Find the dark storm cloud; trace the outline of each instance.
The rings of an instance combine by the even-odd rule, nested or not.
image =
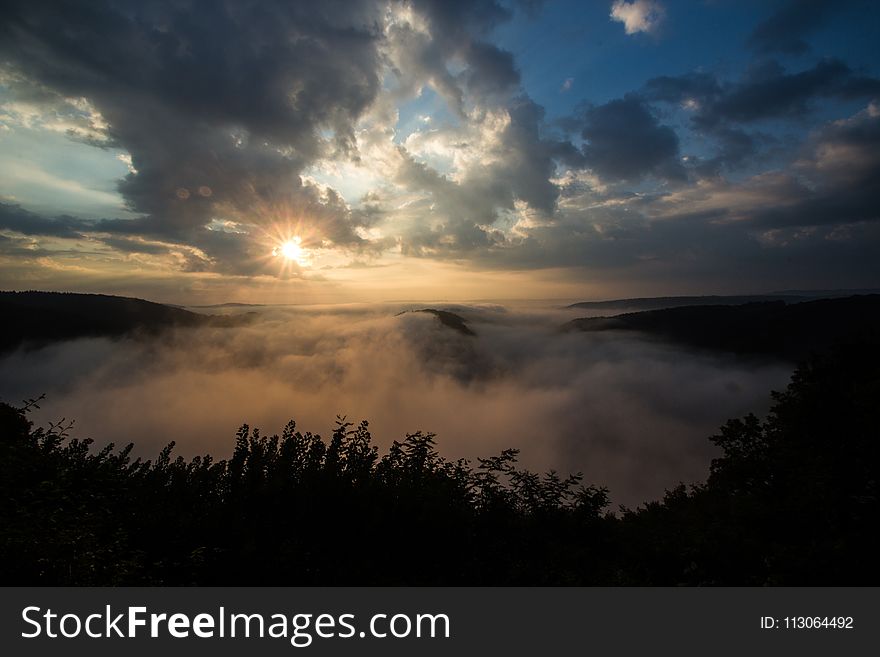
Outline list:
[[[679,139],[672,127],[660,124],[650,107],[637,95],[628,95],[623,98],[598,106],[588,108],[585,112],[581,134],[588,142],[583,149],[586,164],[600,175],[610,179],[636,181],[648,174],[667,179],[684,179],[685,173],[679,159]]]
[[[438,33],[437,38],[443,40],[458,41],[467,40],[473,35],[486,35],[494,28],[512,18],[511,10],[495,0],[411,0],[410,4],[429,19],[430,23]]]
[[[734,233],[761,235],[772,245],[785,241],[785,246],[799,245],[811,249],[813,258],[823,249],[832,250],[831,243],[838,243],[842,249],[849,242],[853,247],[854,267],[873,267],[865,257],[877,242],[878,229],[867,225],[880,221],[880,111],[875,103],[851,118],[829,123],[809,138],[789,170],[763,173],[737,183],[720,179],[670,195],[659,197],[642,209],[655,219],[654,230],[668,230],[670,226],[686,226],[695,233],[688,239],[685,231],[675,237],[677,243],[694,242],[717,243],[721,250]],[[719,235],[721,242],[710,239],[709,232]],[[698,232],[694,219],[706,229]]]
[[[229,2],[170,3],[150,1],[93,3],[59,2],[50,7],[36,3],[6,3],[3,27],[3,56],[29,74],[56,89],[101,100],[101,109],[135,111],[134,101],[147,102],[137,118],[146,118],[157,106],[201,121],[247,127],[260,137],[277,137],[310,155],[318,149],[316,126],[338,127],[345,133],[349,123],[371,100],[376,91],[374,35],[369,27],[375,18],[366,3],[265,2],[252,5]]]
[[[84,231],[92,230],[93,223],[66,215],[50,218],[28,211],[15,204],[4,203],[0,202],[0,229],[8,230],[30,236],[49,236],[63,238],[81,238]]]
[[[623,283],[647,296],[689,292],[702,293],[707,290],[764,292],[801,286],[820,290],[834,280],[833,287],[859,286],[861,281],[877,279],[878,271],[876,254],[880,240],[880,222],[867,222],[809,227],[792,226],[775,228],[731,220],[724,208],[687,213],[685,208],[660,215],[658,207],[647,204],[639,211],[631,207],[629,212],[604,209],[567,213],[554,223],[529,230],[529,237],[515,247],[491,250],[482,261],[485,266],[501,269],[524,268],[570,267],[575,280],[587,280],[599,286]],[[745,218],[759,208],[741,209]],[[777,200],[784,203],[791,197],[780,195]],[[652,218],[648,211],[659,213]]]
[[[98,231],[194,246],[206,255],[192,266],[228,273],[255,274],[255,245],[243,233],[218,233],[207,228],[213,219],[231,219],[245,227],[277,221],[279,213],[306,217],[318,239],[358,250],[388,246],[385,240],[369,245],[355,230],[371,218],[350,208],[333,190],[319,189],[301,179],[302,170],[324,158],[357,158],[353,126],[377,98],[387,57],[396,60],[404,96],[429,81],[462,114],[465,94],[481,102],[505,104],[518,89],[520,79],[512,55],[485,40],[490,31],[511,17],[512,10],[493,0],[451,2],[427,0],[404,3],[351,0],[328,2],[145,2],[54,3],[52,7],[25,2],[9,3],[0,32],[0,53],[12,72],[9,84],[18,97],[43,105],[68,97],[87,97],[109,126],[100,145],[121,147],[130,153],[133,171],[118,184],[129,210],[143,216],[132,220],[105,219],[94,225]],[[501,207],[509,207],[517,194],[549,212],[554,200],[547,157],[540,153],[535,164],[527,162],[533,151],[518,152],[501,182],[483,180],[447,204],[458,208],[482,186]],[[404,22],[383,32],[388,7],[397,10],[411,7],[427,24],[425,33]],[[482,241],[480,229],[457,227],[460,239],[471,244]],[[466,213],[490,222],[495,210],[478,204]],[[454,58],[465,65],[461,72],[451,73],[448,66]],[[47,226],[62,231],[63,222],[52,220]],[[123,250],[138,243],[124,240],[117,243]],[[527,176],[538,171],[543,179],[532,181]],[[520,139],[528,148],[529,136]]]
[[[814,276],[818,288],[826,276],[844,286],[877,273],[875,252],[880,236],[874,225],[880,205],[877,132],[878,112],[875,103],[851,118],[828,123],[787,155],[795,163],[733,183],[723,178],[722,170],[756,163],[775,138],[725,120],[702,130],[718,144],[716,155],[686,163],[693,181],[685,183],[676,134],[657,119],[644,95],[629,96],[588,111],[581,120],[588,143],[581,154],[571,143],[547,136],[540,108],[527,102],[507,108],[511,119],[501,141],[512,149],[465,179],[453,182],[422,163],[410,160],[402,176],[413,187],[432,191],[422,210],[447,217],[439,227],[416,229],[403,236],[403,252],[466,256],[489,268],[583,267],[583,273],[600,279],[657,280],[672,289],[693,289],[696,280],[701,286],[722,286],[735,292],[729,273],[736,270],[735,288],[759,290],[796,285],[797,276]],[[526,200],[530,208],[546,212],[545,219],[520,230],[516,236],[494,228],[500,225],[498,208],[509,208],[515,199]],[[667,88],[676,88],[675,101],[695,93],[723,95],[725,87],[711,75],[671,80]],[[666,177],[681,183],[669,189],[635,194],[624,184],[647,176]],[[551,173],[560,164],[572,170],[563,183]],[[586,167],[599,176],[599,181],[573,173]],[[517,168],[517,154],[523,154],[524,167]]]
[[[503,102],[519,85],[520,77],[511,53],[496,46],[486,39],[493,29],[511,18],[512,10],[493,0],[414,0],[402,6],[410,6],[428,23],[429,35],[406,24],[395,24],[390,28],[388,36],[391,55],[396,65],[394,69],[403,94],[411,93],[427,80],[441,94],[455,111],[463,116],[465,112],[465,89],[474,98],[484,102]],[[450,60],[459,59],[464,65],[464,71],[454,75],[449,68]]]
[[[559,206],[553,221],[530,227],[519,243],[497,243],[481,261],[489,267],[579,267],[594,280],[633,280],[642,286],[658,281],[657,294],[667,289],[705,289],[756,290],[783,289],[804,278],[821,288],[823,280],[835,280],[842,287],[878,276],[876,253],[880,239],[880,110],[875,103],[848,119],[831,122],[815,132],[793,155],[794,162],[786,169],[757,174],[735,182],[718,175],[662,192],[636,194],[611,185],[603,190],[575,175],[561,184]],[[731,133],[728,157],[752,157],[735,153],[738,136]],[[747,134],[740,147],[746,154],[754,149]],[[711,161],[700,163],[707,175]],[[729,272],[737,272],[733,282]]]
[[[713,75],[706,73],[694,73],[681,76],[663,76],[651,79],[646,83],[643,94],[648,100],[675,103],[693,102],[695,110],[693,122],[699,128],[711,128],[726,122],[747,123],[765,119],[805,116],[811,107],[810,102],[818,98],[856,99],[876,97],[880,92],[880,80],[856,75],[839,59],[824,59],[808,70],[788,74],[777,62],[766,62],[752,67],[742,81],[725,85]]]
[[[809,51],[810,47],[805,39],[806,35],[820,27],[833,12],[848,4],[845,0],[812,0],[808,2],[793,0],[786,3],[769,17],[757,25],[748,40],[748,45],[760,53],[781,53],[798,55]]]
[[[515,66],[513,56],[510,52],[500,49],[490,43],[474,43],[468,49],[466,57],[469,66],[466,75],[466,83],[469,90],[484,94],[503,94],[519,86],[520,78]]]
[[[702,72],[692,72],[678,76],[659,76],[651,79],[646,83],[643,95],[650,101],[662,101],[676,103],[690,98],[699,99],[710,99],[720,96],[723,92],[721,83],[714,74]]]
[[[759,154],[759,144],[764,141],[770,141],[769,137],[762,135],[753,135],[741,129],[727,126],[718,126],[707,132],[717,141],[717,154],[707,158],[693,162],[695,171],[702,177],[719,175],[725,169],[735,169],[743,165],[754,163],[754,158]]]
[[[791,74],[786,73],[782,67],[772,62],[753,69],[744,82],[729,89],[719,98],[710,100],[709,106],[700,113],[700,120],[710,123],[725,120],[747,122],[769,117],[801,116],[809,110],[808,102],[816,97],[829,96],[847,99],[872,96],[880,93],[880,81],[873,79],[854,76],[848,67],[841,60],[829,59],[820,62],[811,69]]]
[[[534,208],[550,215],[554,211],[559,190],[550,180],[554,174],[557,163],[576,168],[584,167],[586,160],[569,141],[543,134],[544,109],[527,97],[521,97],[508,107],[510,122],[504,133],[502,140],[507,151],[498,172],[501,177],[509,181],[514,195]]]
[[[741,80],[734,83],[724,82],[712,73],[694,72],[679,76],[661,76],[648,81],[639,94],[649,102],[663,102],[681,106],[692,112],[691,126],[697,133],[712,138],[718,151],[714,155],[687,162],[699,176],[714,176],[726,169],[735,169],[746,164],[754,164],[761,155],[761,147],[775,140],[769,135],[747,130],[743,127],[765,120],[805,119],[819,99],[851,100],[876,98],[880,93],[880,80],[854,74],[848,66],[838,59],[824,59],[809,69],[789,74],[776,62],[771,61],[753,65]]]
[[[398,245],[403,254],[466,260],[480,267],[585,267],[588,271],[647,272],[650,277],[702,275],[757,261],[764,275],[806,264],[824,248],[853,256],[833,266],[842,271],[865,266],[864,254],[851,244],[858,236],[876,244],[876,232],[864,225],[876,219],[877,145],[874,111],[820,129],[806,144],[785,143],[772,119],[804,131],[811,110],[825,100],[871,99],[880,94],[879,80],[859,75],[839,59],[825,59],[794,73],[765,60],[734,82],[708,72],[654,78],[640,89],[604,104],[587,105],[576,115],[548,126],[541,106],[525,94],[513,54],[491,43],[493,30],[511,18],[514,5],[491,0],[261,2],[135,1],[86,3],[9,3],[0,28],[0,59],[14,74],[3,79],[13,97],[60,113],[95,144],[126,149],[133,170],[118,186],[135,219],[84,220],[66,216],[47,218],[15,208],[0,210],[0,228],[26,235],[87,238],[125,253],[174,254],[181,269],[247,276],[263,273],[268,248],[253,237],[286,214],[309,219],[311,247],[328,242],[362,256]],[[354,210],[336,193],[301,175],[324,160],[358,160],[356,130],[381,134],[384,145],[376,167],[406,191],[382,183]],[[427,85],[443,97],[456,115],[446,127],[432,121],[418,136],[449,134],[421,152],[390,139],[399,109]],[[803,35],[817,22],[808,16],[786,24],[783,11],[754,34]],[[770,143],[782,154],[781,170],[753,176]],[[89,113],[69,101],[86,97],[108,125],[102,134]],[[682,152],[687,129],[700,141],[696,156]],[[732,184],[723,174],[739,167],[752,176]],[[683,104],[692,120],[677,128],[680,114],[669,107]],[[385,237],[367,240],[363,228],[373,228]],[[431,157],[454,162],[448,174]],[[292,263],[285,275],[300,275]]]
[[[751,221],[764,226],[815,226],[880,220],[880,120],[880,107],[872,104],[868,109],[850,119],[829,124],[810,141],[808,153],[795,164],[794,173],[800,182],[790,197],[775,205],[755,212]]]
[[[833,241],[851,241],[856,233],[869,243],[875,243],[878,230],[865,228],[862,224],[876,223],[880,218],[880,110],[875,103],[849,119],[832,122],[813,134],[802,147],[789,170],[762,173],[735,184],[722,179],[703,181],[702,185],[659,198],[647,209],[654,218],[662,218],[664,222],[680,220],[697,214],[707,217],[717,224],[715,232],[744,231],[764,231],[770,243],[810,243],[816,248]]]
[[[213,257],[204,227],[216,215],[245,217],[259,224],[253,209],[289,204],[313,215],[318,231],[335,243],[350,244],[359,242],[344,205],[323,197],[300,181],[299,174],[309,163],[330,152],[353,153],[353,124],[375,98],[380,86],[377,22],[382,17],[375,3],[365,2],[193,2],[148,2],[78,3],[7,3],[0,34],[3,59],[23,76],[66,96],[87,97],[108,122],[110,142],[129,151],[135,170],[119,184],[129,208],[147,217],[135,223],[106,223],[104,229],[139,230],[142,234],[201,246]]]

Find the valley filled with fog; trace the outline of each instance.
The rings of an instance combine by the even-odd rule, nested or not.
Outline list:
[[[167,442],[176,441],[175,453],[188,457],[206,452],[223,459],[231,453],[236,429],[245,422],[267,434],[278,433],[290,418],[300,430],[329,435],[339,414],[354,422],[367,419],[382,453],[395,440],[418,430],[436,433],[439,452],[450,459],[491,456],[506,448],[520,449],[520,464],[531,469],[584,473],[586,482],[610,487],[612,503],[632,506],[661,496],[667,487],[704,480],[715,449],[707,439],[728,418],[769,409],[771,389],[784,389],[793,367],[788,363],[695,351],[624,332],[579,333],[562,331],[566,322],[591,313],[547,304],[511,305],[403,304],[233,307],[195,310],[216,313],[254,313],[244,326],[169,329],[158,336],[120,339],[92,338],[52,343],[38,349],[18,349],[0,356],[0,399],[14,404],[45,393],[46,398],[31,416],[38,424],[74,418],[73,436],[93,438],[97,444],[135,442],[135,454],[152,459]],[[411,311],[440,307],[463,319],[473,336],[429,313]]]

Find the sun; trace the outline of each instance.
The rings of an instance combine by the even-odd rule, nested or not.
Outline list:
[[[298,242],[292,240],[284,243],[281,247],[281,254],[289,260],[299,260],[302,255],[302,250]]]
[[[277,256],[281,256],[287,260],[303,266],[307,263],[308,259],[305,249],[301,245],[302,240],[298,237],[294,237],[282,243],[280,246],[273,249],[273,255]]]

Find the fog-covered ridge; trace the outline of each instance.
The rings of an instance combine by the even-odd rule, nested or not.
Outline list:
[[[293,416],[305,430],[327,432],[326,420],[340,414],[353,420],[368,419],[377,436],[387,442],[416,430],[435,432],[441,454],[470,459],[513,447],[521,449],[522,465],[536,470],[583,471],[588,480],[611,487],[614,502],[636,503],[659,496],[670,485],[700,478],[714,450],[705,439],[724,419],[767,406],[767,390],[784,387],[792,367],[771,358],[747,363],[719,353],[695,353],[688,348],[647,340],[637,333],[565,333],[559,330],[574,312],[553,305],[406,303],[311,306],[267,306],[255,309],[252,321],[242,325],[170,326],[137,339],[92,337],[48,344],[37,350],[15,350],[0,357],[0,399],[14,403],[46,392],[47,400],[35,418],[41,422],[76,417],[76,434],[102,440],[132,439],[145,454],[154,453],[173,435],[181,455],[216,452],[245,420],[267,432],[277,431]],[[435,313],[400,311],[429,309],[455,314],[475,335],[468,335],[443,323]]]

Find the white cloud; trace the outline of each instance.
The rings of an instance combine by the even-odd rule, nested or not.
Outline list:
[[[573,85],[574,79],[570,77],[565,79],[565,80],[561,86],[560,91],[564,93],[570,91]]]
[[[655,31],[665,16],[665,9],[660,3],[653,0],[634,0],[630,2],[623,0],[615,0],[611,8],[610,16],[612,20],[620,22],[624,24],[626,34],[635,34],[641,32],[649,33]]]
[[[133,166],[132,156],[128,153],[121,153],[116,156],[117,159],[125,164],[129,172],[134,174],[138,173],[137,169]]]

